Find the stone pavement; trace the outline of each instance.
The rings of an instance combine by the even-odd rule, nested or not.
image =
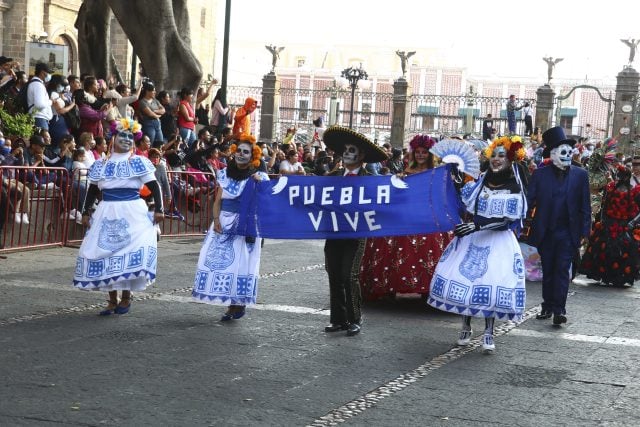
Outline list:
[[[365,305],[363,332],[355,337],[321,332],[328,319],[328,285],[323,264],[322,241],[266,241],[263,253],[258,305],[242,319],[222,324],[218,320],[225,308],[192,302],[190,292],[201,239],[178,239],[160,241],[158,283],[136,297],[129,315],[100,318],[96,314],[105,303],[106,294],[77,291],[70,285],[77,249],[60,248],[10,254],[0,265],[0,426],[237,426],[319,426],[340,424],[359,426],[478,426],[495,425],[528,426],[640,426],[640,368],[639,289],[602,288],[579,278],[572,287],[568,303],[569,324],[554,329],[549,321],[535,320],[541,293],[540,283],[528,283],[527,319],[520,324],[500,323],[494,355],[482,355],[477,338],[465,348],[454,346],[460,318],[428,307],[415,295]],[[476,338],[482,332],[483,320],[473,319]]]

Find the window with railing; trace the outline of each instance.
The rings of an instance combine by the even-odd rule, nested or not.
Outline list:
[[[371,103],[366,102],[362,102],[362,109],[361,124],[366,125],[370,125],[371,123]]]

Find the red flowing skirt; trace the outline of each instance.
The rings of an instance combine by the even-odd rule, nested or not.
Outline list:
[[[431,281],[436,266],[444,249],[453,237],[451,233],[435,233],[431,234],[374,238],[367,239],[360,274],[360,283],[363,300],[373,300],[398,293],[414,293],[428,295]]]

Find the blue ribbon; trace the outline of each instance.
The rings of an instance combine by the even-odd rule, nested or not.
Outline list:
[[[119,188],[115,189],[102,189],[102,199],[105,201],[127,201],[136,200],[140,198],[140,194],[138,189],[128,188]]]

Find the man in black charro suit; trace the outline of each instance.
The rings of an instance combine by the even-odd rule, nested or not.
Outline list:
[[[359,272],[365,245],[365,239],[328,239],[325,244],[325,264],[329,279],[330,293],[330,324],[325,327],[325,332],[347,331],[347,336],[357,335],[361,329],[361,296],[359,282]],[[365,169],[363,163],[368,162],[380,162],[387,159],[386,153],[379,147],[363,135],[341,126],[333,126],[326,129],[323,136],[324,143],[337,154],[342,154],[343,167],[329,174],[335,176],[359,176],[370,175]]]

